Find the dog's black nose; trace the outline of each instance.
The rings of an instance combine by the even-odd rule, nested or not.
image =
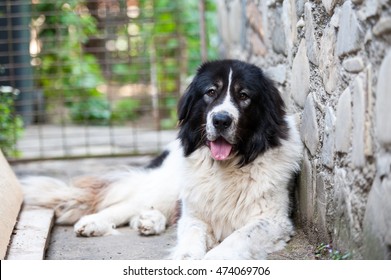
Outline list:
[[[224,112],[219,112],[221,113],[216,113],[213,117],[212,122],[213,120],[213,125],[217,130],[221,131],[226,129],[230,127],[232,123],[232,119],[228,113]]]

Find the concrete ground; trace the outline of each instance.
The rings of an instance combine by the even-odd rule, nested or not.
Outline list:
[[[83,259],[110,259],[115,260],[124,259],[128,260],[137,259],[165,259],[169,253],[169,250],[174,247],[176,240],[176,236],[175,227],[169,228],[163,235],[147,237],[141,236],[127,227],[119,228],[120,235],[88,238],[76,237],[71,226],[61,226],[55,225],[51,233],[46,254],[46,259],[53,259],[57,260],[70,259],[74,260]],[[150,158],[146,156],[144,157],[122,158],[112,158],[52,161],[44,161],[18,164],[14,164],[12,167],[18,177],[29,175],[45,175],[67,180],[72,177],[84,174],[99,173],[122,166],[138,166],[146,164]],[[272,259],[314,259],[314,246],[310,244],[302,231],[298,229],[296,234],[284,250],[274,253],[268,258]]]
[[[147,237],[138,235],[136,231],[134,231],[127,227],[119,228],[120,234],[108,236],[87,238],[81,237],[76,237],[71,226],[55,226],[52,232],[51,237],[46,255],[46,259],[55,260],[72,260],[76,259],[83,260],[141,260],[145,259],[154,260],[166,259],[170,249],[175,245],[176,237],[175,228],[169,228],[164,234],[157,236],[149,236]]]

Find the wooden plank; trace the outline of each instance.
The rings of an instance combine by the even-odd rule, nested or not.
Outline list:
[[[10,167],[7,161],[0,150],[0,259],[4,259],[13,229],[23,200],[23,196],[21,188],[19,183],[14,173]]]
[[[8,260],[42,260],[45,256],[45,252],[48,242],[50,232],[53,224],[54,216],[54,212],[52,209],[40,208],[23,207],[13,233],[6,258]]]

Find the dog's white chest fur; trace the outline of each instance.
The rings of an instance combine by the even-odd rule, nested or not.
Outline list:
[[[289,139],[283,141],[280,147],[269,150],[247,165],[240,167],[235,160],[220,162],[213,160],[207,147],[200,148],[187,158],[185,162],[182,176],[187,179],[182,184],[180,197],[183,204],[183,218],[178,231],[192,228],[197,235],[198,229],[207,234],[200,238],[205,240],[208,251],[215,246],[204,258],[220,258],[227,255],[226,249],[234,245],[246,246],[251,245],[243,240],[248,238],[263,244],[263,250],[255,249],[258,245],[254,244],[254,254],[246,247],[246,256],[231,255],[232,258],[261,258],[263,253],[277,250],[283,246],[293,232],[292,224],[288,216],[289,198],[288,184],[291,173],[298,169],[298,161],[300,157],[301,143],[292,117],[287,119],[291,129]],[[201,251],[194,250],[190,258],[196,258],[202,255]],[[267,243],[259,233],[261,227],[268,237]],[[185,253],[178,258],[187,258]],[[257,236],[253,236],[255,232],[258,232]],[[180,245],[177,250],[181,252]],[[275,240],[269,236],[275,236]],[[236,252],[240,254],[240,249]]]
[[[259,169],[255,164],[239,169],[231,164],[223,163],[212,161],[207,148],[203,148],[198,151],[188,160],[186,168],[187,172],[186,177],[188,180],[185,184],[182,191],[182,197],[187,208],[193,210],[193,215],[213,226],[212,233],[217,242],[224,239],[234,231],[246,224],[250,213],[262,212],[262,206],[259,202],[267,189],[257,182],[256,178],[252,178],[252,169]]]

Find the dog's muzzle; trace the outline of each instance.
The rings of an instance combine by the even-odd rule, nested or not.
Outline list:
[[[219,160],[219,161],[228,159],[231,154],[233,147],[235,143],[235,131],[234,127],[235,125],[235,121],[229,113],[225,111],[221,111],[217,112],[214,112],[209,116],[207,126],[207,144],[211,151],[212,156],[215,160]]]

